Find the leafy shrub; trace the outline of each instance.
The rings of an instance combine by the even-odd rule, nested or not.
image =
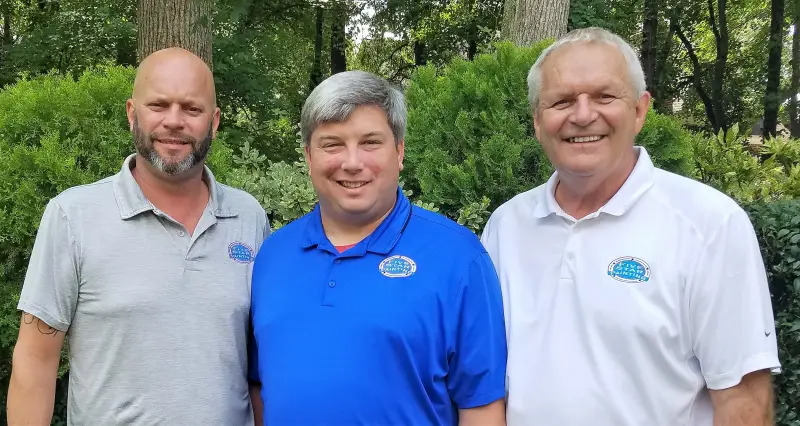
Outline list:
[[[527,74],[537,57],[549,42],[545,41],[530,47],[518,47],[508,43],[498,43],[493,53],[480,55],[472,62],[457,58],[440,72],[431,67],[418,68],[406,92],[409,106],[409,118],[406,148],[406,174],[411,188],[419,191],[421,200],[439,205],[446,214],[453,215],[459,209],[472,203],[481,203],[484,196],[491,200],[487,209],[491,211],[515,195],[545,182],[553,170],[533,134],[531,113],[527,98]],[[637,137],[637,143],[647,148],[657,166],[684,175],[690,175],[692,171],[691,136],[676,119],[650,111],[643,129]]]
[[[758,235],[769,279],[773,307],[775,314],[780,359],[783,372],[775,378],[777,402],[776,424],[780,426],[800,426],[800,200],[783,200],[785,201],[748,205],[747,209]]]
[[[762,147],[747,147],[745,134],[740,133],[738,125],[734,125],[726,134],[722,132],[708,137],[696,136],[692,139],[695,178],[718,189],[741,202],[766,201],[784,198],[797,197],[800,193],[800,170],[798,166],[800,159],[800,151],[797,147],[800,142],[778,139],[769,141]],[[759,154],[766,159],[759,158]]]

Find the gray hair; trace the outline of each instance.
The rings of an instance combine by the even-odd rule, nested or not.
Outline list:
[[[403,94],[400,90],[394,87],[386,80],[374,74],[362,71],[349,71],[335,74],[325,80],[316,87],[305,101],[301,114],[301,133],[304,144],[307,148],[310,143],[312,134],[320,124],[328,122],[344,122],[358,106],[374,105],[382,108],[386,114],[391,129],[397,144],[404,139],[406,130],[407,112]]]
[[[646,90],[646,84],[643,69],[637,54],[627,42],[617,35],[604,29],[596,27],[591,27],[573,30],[552,44],[544,50],[530,70],[527,78],[528,88],[528,98],[531,109],[535,111],[538,107],[542,80],[542,65],[546,58],[561,47],[580,42],[599,42],[608,44],[614,47],[622,54],[626,61],[628,70],[629,78],[638,98],[642,96]]]

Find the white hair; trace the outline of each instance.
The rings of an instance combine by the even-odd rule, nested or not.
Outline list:
[[[527,77],[528,89],[528,98],[531,109],[535,111],[538,107],[542,80],[542,65],[546,58],[560,48],[579,42],[594,42],[605,43],[614,47],[624,56],[627,65],[629,78],[638,98],[642,96],[646,90],[646,83],[643,69],[637,54],[627,42],[617,35],[604,29],[596,27],[590,27],[571,31],[545,49],[531,68]]]
[[[373,105],[382,108],[385,113],[396,144],[403,140],[405,135],[407,116],[407,112],[403,94],[400,90],[394,87],[386,80],[374,74],[362,71],[348,71],[335,74],[325,80],[316,87],[305,101],[301,114],[301,133],[305,146],[309,146],[312,134],[319,125],[326,122],[344,122],[358,106]]]

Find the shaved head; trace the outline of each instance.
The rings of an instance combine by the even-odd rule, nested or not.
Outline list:
[[[151,83],[153,79],[158,78],[160,74],[167,72],[180,70],[191,75],[192,78],[197,78],[212,99],[212,105],[216,107],[215,85],[212,72],[206,63],[193,53],[185,49],[178,47],[172,47],[159,50],[154,52],[142,60],[137,70],[133,91],[133,99],[135,100],[144,87]]]

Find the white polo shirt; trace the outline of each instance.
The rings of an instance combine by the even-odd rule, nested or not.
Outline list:
[[[644,148],[636,147],[639,156],[634,170],[618,193],[598,211],[576,222],[559,207],[554,197],[557,173],[545,184],[515,197],[494,211],[481,238],[494,262],[501,281],[508,339],[507,414],[509,426],[535,425],[652,426],[711,426],[713,413],[708,390],[734,387],[746,373],[762,369],[779,371],[773,314],[766,276],[754,230],[745,212],[731,199],[707,185],[655,168]]]

